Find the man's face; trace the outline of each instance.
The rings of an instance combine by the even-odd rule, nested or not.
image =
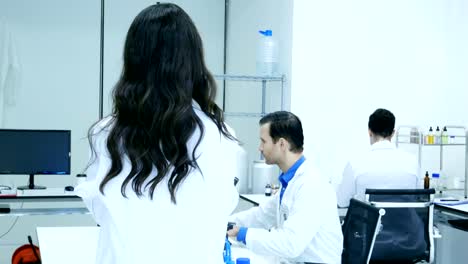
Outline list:
[[[268,123],[263,125],[260,128],[260,140],[259,151],[261,152],[265,159],[265,163],[268,164],[278,164],[280,155],[280,153],[279,141],[278,140],[275,144],[272,139],[269,132],[270,130],[270,123]]]

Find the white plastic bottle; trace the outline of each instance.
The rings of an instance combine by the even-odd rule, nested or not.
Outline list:
[[[74,186],[77,186],[85,182],[86,182],[87,176],[86,174],[77,174],[76,177],[76,185]]]
[[[456,136],[452,135],[450,137],[449,135],[448,144],[455,144],[455,137]]]
[[[441,192],[447,189],[447,176],[445,172],[446,171],[440,170],[439,172],[438,187]]]
[[[437,126],[434,136],[434,144],[441,144],[441,139],[442,137],[441,132],[439,128],[439,126]]]
[[[448,132],[446,127],[444,126],[443,130],[442,131],[442,144],[448,144]]]
[[[432,127],[430,127],[429,132],[427,136],[428,140],[427,138],[427,144],[434,144],[434,135]]]
[[[249,179],[249,169],[247,152],[245,150],[242,146],[239,146],[238,150],[236,154],[237,164],[237,168],[235,177],[239,180],[236,186],[239,193],[244,194],[248,193]]]
[[[266,184],[265,189],[265,196],[271,196],[272,192],[272,188],[270,184]]]
[[[434,188],[437,194],[440,190],[439,182],[440,176],[440,174],[438,173],[432,173],[431,184],[431,188]]]
[[[277,177],[278,173],[277,172],[277,167],[273,165],[266,164],[264,160],[254,160],[253,163],[251,177],[252,183],[250,188],[253,194],[265,194],[265,186],[272,183],[272,179]]]
[[[419,144],[419,133],[417,128],[416,127],[412,127],[414,128],[411,128],[410,135],[410,143]]]
[[[272,30],[268,30],[258,32],[262,35],[261,36],[258,42],[257,50],[256,63],[256,70],[258,75],[265,76],[269,76],[278,74],[278,45],[276,40],[273,36]]]

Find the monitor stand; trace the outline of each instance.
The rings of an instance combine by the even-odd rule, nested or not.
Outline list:
[[[34,174],[30,174],[29,177],[29,184],[26,186],[21,186],[17,187],[18,190],[22,190],[39,189],[46,189],[46,187],[44,186],[40,186],[34,185]]]

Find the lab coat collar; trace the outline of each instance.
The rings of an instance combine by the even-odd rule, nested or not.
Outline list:
[[[196,102],[193,98],[192,101],[192,107],[198,110],[202,111],[200,105],[199,106],[198,102]]]
[[[295,175],[297,170],[302,164],[305,160],[305,158],[304,156],[300,156],[302,157],[296,161],[288,170],[287,172],[283,173],[279,176],[279,180],[284,188],[285,188],[294,176]]]
[[[395,149],[396,147],[393,143],[388,140],[384,140],[377,142],[371,145],[371,151],[375,150],[386,149]]]

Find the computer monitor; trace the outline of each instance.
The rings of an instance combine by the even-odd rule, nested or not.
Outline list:
[[[29,175],[29,185],[18,187],[18,189],[45,189],[46,187],[34,185],[34,175],[65,175],[70,174],[71,158],[71,130],[37,130],[15,129],[0,129],[0,174],[23,175]]]

